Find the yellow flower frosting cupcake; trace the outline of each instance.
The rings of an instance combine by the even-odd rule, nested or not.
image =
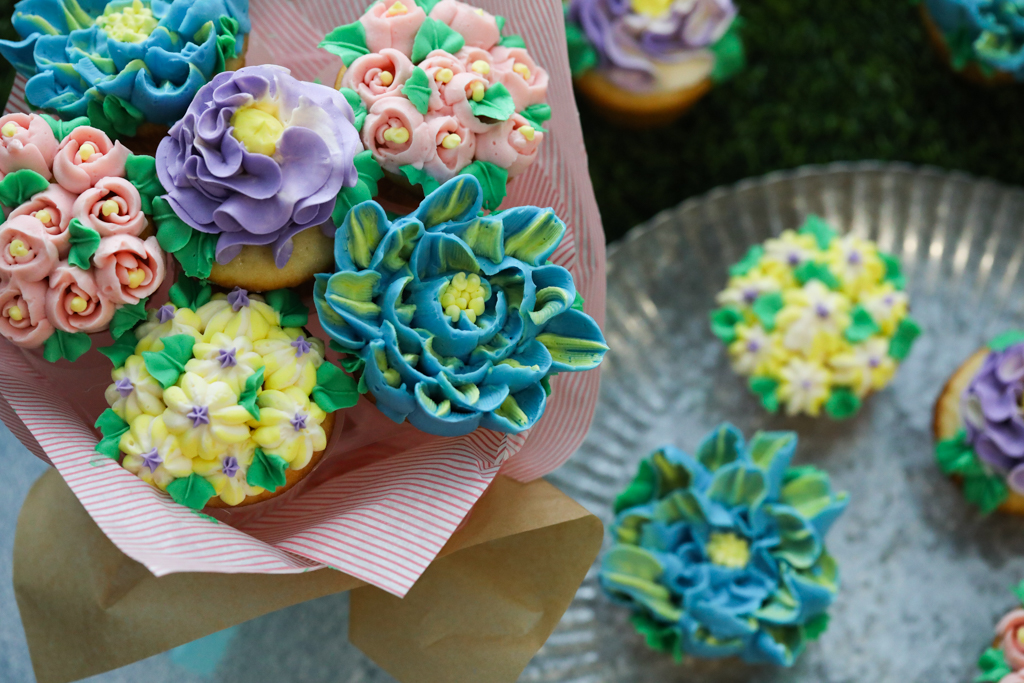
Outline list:
[[[823,410],[834,419],[848,418],[858,411],[865,397],[887,386],[921,330],[908,315],[909,306],[898,259],[879,250],[873,242],[850,235],[839,236],[821,218],[811,215],[798,231],[789,230],[751,249],[742,261],[731,268],[727,286],[717,297],[718,308],[711,313],[711,331],[725,343],[735,372],[749,378],[750,386],[771,413],[783,408],[788,415],[819,416]]]

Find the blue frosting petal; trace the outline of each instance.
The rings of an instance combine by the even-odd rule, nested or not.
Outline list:
[[[35,107],[56,111],[67,119],[85,115],[88,103],[84,92],[83,83],[72,67],[69,73],[63,69],[52,69],[37,74],[27,81],[25,91],[27,101]]]
[[[149,72],[141,68],[137,73],[133,91],[130,100],[131,104],[143,112],[148,120],[169,125],[173,124],[187,108],[197,92],[205,83],[205,79],[196,67],[191,65],[188,78],[179,87],[166,80],[158,87]]]
[[[63,4],[58,0],[24,0],[18,2],[12,17],[12,24],[19,35],[24,37],[37,33],[45,35],[64,35],[78,26],[69,26],[68,16],[65,12]]]
[[[34,54],[36,42],[40,36],[37,32],[24,39],[17,41],[0,40],[0,54],[11,63],[17,72],[30,76],[36,74],[36,67]]]

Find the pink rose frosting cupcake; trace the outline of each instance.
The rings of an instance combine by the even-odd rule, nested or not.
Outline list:
[[[33,216],[19,216],[5,222],[0,229],[0,273],[4,273],[5,279],[26,282],[37,282],[46,278],[57,265],[59,257],[57,248],[53,243],[42,224]]]
[[[55,183],[51,183],[47,189],[35,195],[28,201],[15,208],[9,215],[10,219],[25,215],[35,217],[41,224],[56,247],[61,258],[66,257],[70,248],[70,237],[68,231],[69,224],[73,217],[73,207],[77,196]]]
[[[119,177],[103,177],[96,182],[94,186],[82,192],[75,201],[73,207],[73,216],[86,226],[94,230],[102,237],[117,235],[140,235],[147,225],[146,217],[141,210],[141,197],[138,190],[126,179]]]
[[[163,281],[165,273],[165,260],[156,237],[150,237],[144,241],[131,235],[121,234],[103,238],[93,257],[96,282],[102,295],[117,304],[135,304],[154,293]]]
[[[35,348],[41,346],[55,331],[46,314],[45,307],[47,288],[46,282],[33,282],[23,283],[9,280],[0,289],[0,334],[23,348]]]
[[[377,53],[371,53],[355,60],[342,79],[342,87],[354,89],[369,107],[383,97],[398,95],[413,71],[413,65],[407,56],[395,49],[386,48]]]
[[[49,289],[46,294],[46,314],[51,323],[56,329],[70,333],[82,332],[89,333],[99,332],[105,329],[113,316],[115,309],[114,303],[101,294],[94,276],[91,272],[70,265],[64,264],[58,266],[49,276]]]
[[[535,129],[529,121],[517,114],[501,125],[476,138],[476,157],[507,169],[510,178],[517,176],[528,168],[534,162],[545,133]]]
[[[119,142],[112,142],[104,132],[88,126],[81,126],[71,131],[61,143],[53,160],[53,174],[57,182],[68,191],[79,194],[83,193],[102,179],[110,176],[123,177],[125,170],[125,163],[130,152]]]
[[[34,171],[49,181],[52,177],[51,166],[58,147],[58,142],[49,125],[41,117],[18,113],[13,113],[0,117],[0,170],[4,175],[25,169]]]
[[[419,169],[428,161],[433,147],[433,139],[423,117],[411,102],[402,98],[387,98],[379,101],[371,107],[362,126],[361,135],[364,147],[372,152],[383,168],[396,172],[404,165],[411,165]]]

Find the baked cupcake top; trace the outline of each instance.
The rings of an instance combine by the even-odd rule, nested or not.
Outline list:
[[[611,598],[633,610],[632,624],[654,650],[672,654],[678,662],[687,656],[706,658],[739,656],[748,662],[791,666],[809,641],[817,638],[828,626],[827,611],[839,589],[839,569],[824,545],[827,532],[848,504],[848,494],[833,492],[827,474],[811,466],[790,467],[798,439],[793,432],[757,432],[747,445],[740,431],[725,423],[706,437],[693,457],[669,445],[641,460],[636,477],[615,502],[616,519],[611,528],[613,544],[603,557],[598,580]]]
[[[532,59],[519,35],[501,36],[505,20],[457,0],[384,0],[371,4],[359,21],[331,31],[319,46],[341,57],[346,68],[338,85],[356,111],[356,126],[360,129],[363,145],[384,170],[402,176],[428,193],[460,173],[475,175],[485,188],[484,208],[496,209],[505,195],[505,182],[526,170],[534,161],[546,135],[542,123],[551,117],[547,101],[548,73]]]
[[[21,41],[0,41],[0,53],[29,79],[24,93],[31,106],[55,113],[65,120],[88,115],[91,124],[111,136],[135,136],[137,127],[144,122],[171,125],[181,117],[199,89],[216,74],[224,70],[226,61],[242,53],[244,38],[249,32],[248,0],[176,0],[172,2],[131,0],[77,2],[73,0],[22,0],[16,4],[12,21]]]
[[[46,116],[13,114],[0,117],[0,200],[8,216],[0,227],[0,334],[20,347],[33,348],[44,345],[46,360],[76,359],[92,345],[88,335],[126,324],[162,284],[165,276],[165,256],[155,236],[145,237],[153,194],[154,158],[135,155],[81,118],[64,124]]]
[[[335,230],[331,217],[340,189],[355,186],[358,179],[354,158],[361,148],[351,109],[343,96],[331,88],[294,79],[285,68],[266,64],[223,73],[201,88],[183,116],[157,148],[158,175],[166,191],[166,208],[158,207],[158,225],[166,217],[173,226],[176,218],[201,235],[181,234],[169,248],[180,259],[191,260],[196,251],[202,255],[201,264],[182,264],[190,275],[207,278],[214,255],[218,263],[227,263],[247,245],[271,246],[278,267],[284,267],[292,253],[292,237],[300,231],[319,226],[329,235]]]
[[[247,498],[284,486],[287,470],[302,470],[326,447],[327,437],[323,425],[328,413],[353,405],[358,397],[353,380],[325,360],[324,343],[302,331],[309,313],[291,290],[277,290],[262,297],[237,288],[229,293],[213,294],[210,287],[184,277],[171,290],[171,303],[150,310],[134,329],[123,331],[114,346],[104,349],[116,366],[105,394],[109,407],[95,424],[104,435],[96,451],[121,461],[124,468],[169,494],[175,501],[198,511],[216,496],[227,506],[235,506]]]
[[[408,421],[420,430],[444,436],[460,436],[481,427],[511,434],[531,428],[545,411],[550,377],[558,373],[589,370],[598,366],[607,350],[601,330],[593,319],[584,313],[570,272],[547,261],[564,236],[566,225],[549,209],[519,206],[491,216],[479,216],[483,193],[476,177],[462,174],[428,195],[414,213],[391,221],[377,202],[362,202],[348,214],[335,239],[337,273],[317,275],[313,299],[325,332],[350,355],[345,368],[360,376],[360,388],[373,394],[378,409],[396,422]]]
[[[1019,607],[1012,610],[1000,619],[995,628],[995,642],[993,646],[986,649],[979,659],[978,665],[981,673],[974,681],[996,683],[1024,683],[1024,609]],[[1024,581],[1013,589],[1018,602],[1024,602]]]
[[[639,92],[669,92],[689,89],[708,79],[724,81],[744,66],[743,48],[736,30],[737,10],[731,0],[570,0],[567,9],[567,36],[569,43],[570,65],[574,76],[579,76],[597,66],[617,87]]]
[[[835,420],[855,415],[867,394],[885,388],[921,330],[908,314],[909,302],[897,257],[880,251],[874,243],[851,235],[838,236],[821,218],[811,215],[799,231],[788,230],[760,246],[753,247],[741,262],[731,267],[727,287],[716,297],[720,307],[711,313],[712,332],[728,345],[729,357],[736,372],[750,378],[750,386],[770,413],[782,407],[788,415],[805,414],[817,417],[823,408]]]
[[[945,37],[953,67],[960,70],[973,63],[979,67],[985,76],[997,72],[1009,73],[1018,81],[1024,78],[1024,0],[1009,0],[997,2],[990,0],[925,0],[928,14]]]

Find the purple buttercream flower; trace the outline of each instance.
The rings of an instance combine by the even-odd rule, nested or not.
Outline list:
[[[126,398],[134,391],[134,386],[130,379],[126,377],[119,380],[115,383],[115,387],[122,398]]]
[[[156,156],[159,179],[168,192],[166,198],[178,216],[196,230],[219,235],[216,254],[219,263],[227,263],[246,245],[272,245],[278,267],[283,267],[291,255],[293,235],[319,225],[330,235],[336,229],[330,218],[339,191],[358,182],[353,158],[362,148],[352,110],[342,94],[330,87],[296,80],[287,69],[270,64],[221,73],[199,90],[183,118],[175,124],[159,146]],[[251,151],[234,134],[233,117],[238,110],[258,102],[280,125],[280,136],[272,145],[272,155]]]
[[[239,467],[238,460],[233,456],[227,456],[222,463],[222,473],[229,478],[233,478],[237,474]]]
[[[307,423],[307,415],[300,413],[296,413],[290,420],[291,425],[295,431],[301,431],[306,429]]]
[[[247,290],[240,287],[236,287],[227,295],[227,302],[231,305],[234,312],[239,312],[244,307],[248,307],[250,303]]]
[[[233,347],[227,349],[222,349],[218,350],[217,360],[218,360],[222,368],[228,368],[237,366],[236,351]]]
[[[157,468],[163,463],[162,458],[159,454],[157,449],[155,448],[141,455],[142,461],[142,467],[148,468],[152,474]]]
[[[157,318],[160,323],[165,323],[173,319],[175,315],[175,306],[167,304],[159,308],[157,312]]]
[[[208,406],[193,406],[191,410],[187,413],[186,417],[192,421],[194,429],[203,425],[207,425],[210,423]]]
[[[1024,414],[1020,401],[1024,393],[1024,343],[1018,343],[1002,351],[990,353],[961,398],[961,410],[964,420],[968,442],[982,460],[1005,475],[1024,465]],[[1016,484],[1024,484],[1024,472],[1019,472],[1007,481],[1015,490],[1024,493],[1024,486],[1016,489]]]
[[[299,358],[310,352],[312,347],[304,337],[299,337],[290,344],[296,349],[295,356]]]

